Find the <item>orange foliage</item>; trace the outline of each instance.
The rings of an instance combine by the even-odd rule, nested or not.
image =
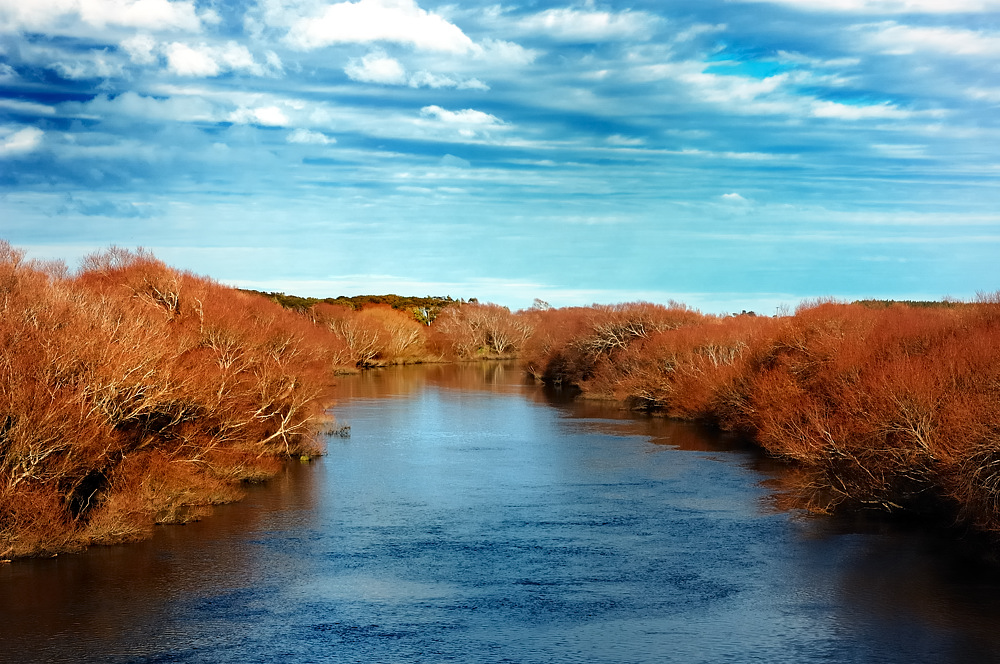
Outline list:
[[[427,360],[425,346],[426,338],[425,327],[419,324],[411,315],[392,308],[388,305],[371,305],[359,310],[327,303],[318,303],[312,307],[311,313],[315,321],[330,330],[343,345],[346,352],[341,358],[343,365],[348,363],[361,368]]]
[[[495,359],[516,357],[532,330],[531,324],[524,314],[513,314],[505,307],[494,304],[462,303],[444,308],[438,315],[433,324],[430,345],[440,356],[458,359]]]
[[[660,410],[672,416],[705,421],[752,435],[768,452],[800,463],[813,507],[830,509],[839,504],[874,506],[890,510],[953,503],[967,520],[984,529],[1000,530],[1000,336],[1000,306],[996,297],[972,304],[926,309],[899,305],[877,309],[822,300],[801,306],[794,316],[776,319],[750,316],[708,317],[685,311],[628,311],[628,307],[550,310],[536,313],[536,334],[527,342],[521,362],[534,376],[553,383],[572,382],[589,394],[628,401],[635,407]],[[653,313],[659,328],[645,323]],[[645,314],[644,325],[631,322]]]
[[[265,477],[276,470],[276,458],[319,452],[314,434],[324,425],[331,370],[340,357],[337,339],[305,318],[259,297],[221,286],[209,280],[173,270],[146,253],[114,249],[89,257],[74,278],[61,266],[25,261],[23,253],[0,241],[0,557],[20,556],[145,536],[153,522],[182,521],[197,516],[197,506],[236,498],[234,482]]]

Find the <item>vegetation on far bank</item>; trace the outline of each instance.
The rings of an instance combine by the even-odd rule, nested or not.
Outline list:
[[[707,316],[680,304],[635,303],[554,309],[542,303],[517,313],[497,305],[432,298],[308,299],[240,291],[167,266],[146,252],[112,249],[88,257],[75,273],[61,264],[26,260],[24,254],[0,240],[0,558],[45,554],[147,537],[154,524],[196,519],[210,504],[238,499],[242,482],[267,478],[289,457],[322,453],[318,435],[332,424],[326,413],[336,374],[386,364],[518,357],[526,372],[549,385],[578,386],[585,397],[618,400],[634,408],[707,423],[748,436],[773,455],[793,462],[794,494],[820,512],[851,506],[896,511],[946,511],[980,530],[1000,533],[1000,296],[986,296],[969,303],[810,302],[786,316]],[[417,304],[442,303],[430,322]]]

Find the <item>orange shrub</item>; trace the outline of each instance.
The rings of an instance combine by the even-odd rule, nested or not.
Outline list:
[[[875,308],[826,300],[803,304],[793,317],[774,319],[750,316],[703,317],[684,309],[626,305],[533,312],[536,333],[526,342],[522,362],[529,373],[550,383],[576,383],[585,393],[623,400],[634,407],[659,410],[673,416],[706,421],[751,435],[770,453],[801,463],[800,485],[811,508],[828,509],[840,503],[889,509],[939,507],[943,502],[956,505],[966,520],[989,530],[1000,530],[1000,339],[1000,297],[989,296],[976,303],[927,308],[898,305]]]
[[[153,522],[188,519],[202,505],[234,497],[233,483],[274,473],[278,457],[319,452],[314,434],[325,424],[331,370],[338,357],[339,340],[306,318],[257,296],[230,289],[203,278],[173,270],[146,253],[114,249],[89,257],[74,278],[62,266],[25,261],[23,253],[0,241],[0,443],[0,556],[22,555],[145,536]]]
[[[505,307],[494,304],[460,303],[444,308],[433,322],[430,342],[431,348],[444,357],[459,359],[494,359],[515,357],[533,329],[527,317],[522,313],[512,313]]]

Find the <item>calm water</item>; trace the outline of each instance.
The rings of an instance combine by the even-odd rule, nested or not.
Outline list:
[[[755,453],[682,424],[639,418],[593,404],[574,404],[524,384],[516,368],[497,366],[399,368],[345,379],[336,415],[352,428],[352,438],[330,440],[328,457],[312,464],[291,466],[280,478],[198,524],[161,528],[149,543],[0,566],[0,661],[27,662],[967,662],[1000,661],[1000,579],[995,570],[973,565],[933,535],[894,526],[852,523],[777,510],[772,487],[782,471]]]

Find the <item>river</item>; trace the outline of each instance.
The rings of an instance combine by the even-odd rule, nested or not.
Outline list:
[[[1000,573],[966,555],[944,535],[885,521],[819,517],[784,507],[779,488],[785,469],[747,446],[687,424],[628,414],[609,405],[573,400],[527,383],[512,364],[403,367],[342,378],[335,414],[352,436],[330,439],[326,458],[291,465],[277,478],[196,524],[162,527],[149,542],[0,566],[0,661],[28,662],[680,662],[1000,662]]]

